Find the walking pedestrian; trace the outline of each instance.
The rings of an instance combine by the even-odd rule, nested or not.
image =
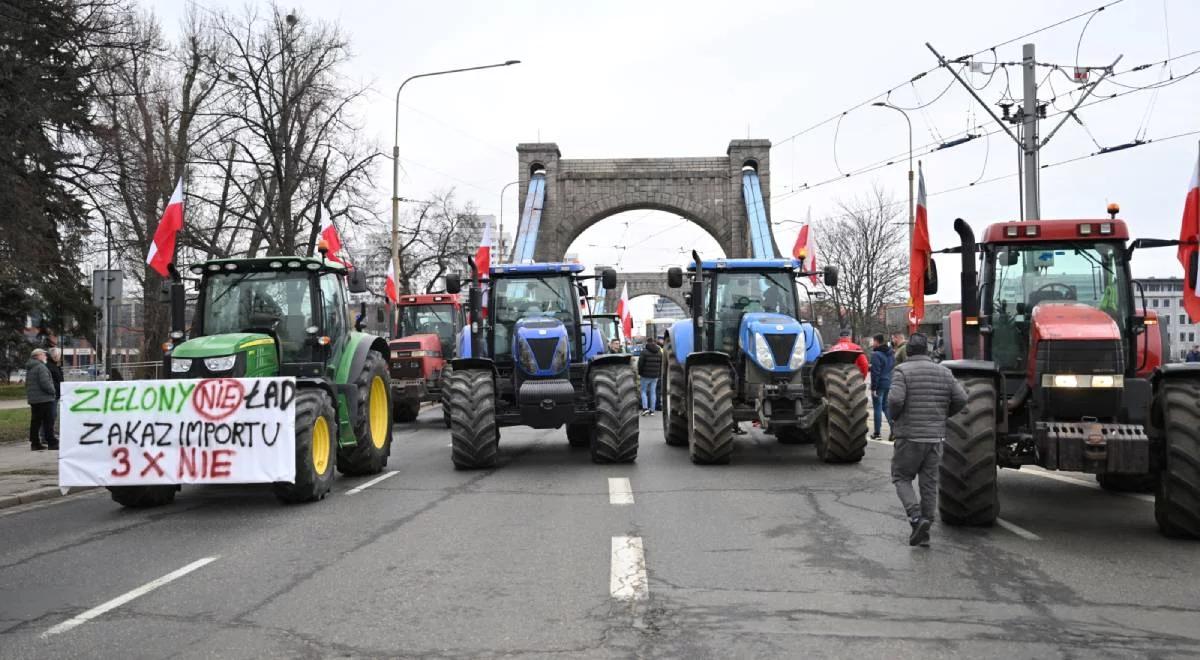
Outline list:
[[[929,546],[930,530],[935,516],[939,472],[946,432],[945,423],[947,418],[959,412],[967,403],[967,393],[948,368],[932,361],[928,355],[928,339],[922,333],[915,333],[907,340],[908,358],[905,363],[895,368],[888,398],[888,407],[893,424],[892,433],[894,448],[891,466],[891,477],[912,529],[909,539],[909,546]],[[919,476],[919,501],[911,483]]]
[[[657,385],[662,365],[662,350],[654,337],[647,337],[643,350],[638,359],[638,373],[641,381],[640,390],[642,410],[642,415],[653,415],[656,406],[657,392]]]
[[[872,439],[879,440],[881,436],[881,429],[882,419],[887,418],[891,427],[891,421],[887,411],[887,401],[895,360],[891,349],[886,342],[882,334],[876,334],[872,339],[872,350],[870,360],[871,390],[874,414]]]
[[[907,345],[905,336],[900,330],[892,333],[892,344],[895,366],[903,363],[907,358]]]
[[[830,350],[848,350],[857,351],[861,354],[856,358],[855,364],[865,378],[869,372],[869,367],[866,355],[862,351],[862,347],[851,340],[851,330],[847,328],[843,328],[839,334],[839,339],[833,345]]]
[[[53,434],[53,408],[56,396],[53,378],[46,364],[47,354],[45,350],[38,348],[32,351],[30,360],[26,367],[26,392],[31,411],[30,422],[30,442],[32,451],[39,451],[47,449],[57,450],[58,446]]]
[[[50,372],[54,384],[55,394],[55,399],[53,407],[53,416],[50,427],[52,432],[53,443],[47,443],[53,447],[57,447],[59,443],[57,431],[55,429],[55,424],[60,419],[61,409],[61,386],[64,379],[64,373],[61,364],[62,356],[61,349],[54,347],[47,351],[48,360],[46,365]]]
[[[1190,351],[1188,351],[1185,357],[1185,362],[1191,363],[1200,362],[1200,346],[1193,346]]]

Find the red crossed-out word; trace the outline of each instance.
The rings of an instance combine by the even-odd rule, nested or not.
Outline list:
[[[197,413],[204,419],[208,421],[218,421],[228,417],[241,408],[245,399],[245,389],[240,381],[233,379],[221,379],[203,379],[195,388],[192,394],[192,404]]]

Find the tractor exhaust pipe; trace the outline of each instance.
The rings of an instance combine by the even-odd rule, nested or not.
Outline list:
[[[170,304],[170,319],[171,329],[170,336],[173,344],[184,338],[185,326],[186,297],[181,275],[173,262],[168,265],[170,280],[169,288]]]
[[[477,265],[472,256],[467,257],[469,269],[471,273],[471,284],[468,290],[468,313],[470,321],[469,330],[469,338],[472,358],[477,358],[481,356],[480,349],[481,344],[480,337],[482,330],[482,301],[480,275]]]
[[[962,259],[960,286],[962,300],[961,313],[963,326],[962,335],[963,359],[980,359],[980,314],[977,283],[976,258],[976,240],[971,228],[962,218],[956,218],[952,227],[960,238]]]
[[[694,273],[691,286],[691,309],[693,328],[693,345],[699,350],[712,350],[704,334],[703,311],[702,261],[697,251],[693,250],[692,254],[694,265]]]

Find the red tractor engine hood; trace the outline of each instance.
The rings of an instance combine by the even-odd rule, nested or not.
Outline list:
[[[1120,330],[1114,319],[1107,312],[1079,303],[1045,303],[1035,306],[1032,313],[1032,331],[1035,345],[1039,340],[1120,340]]]
[[[441,347],[440,340],[437,334],[427,333],[429,334],[418,334],[403,337],[389,341],[389,347],[393,352],[400,351],[406,352],[416,350],[435,351],[441,354]]]

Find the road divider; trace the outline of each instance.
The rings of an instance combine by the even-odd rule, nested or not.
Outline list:
[[[1042,541],[1040,536],[1004,519],[997,518],[996,523],[1002,528],[1024,539],[1032,541]]]
[[[617,505],[630,505],[634,504],[634,499],[630,482],[628,478],[608,478],[609,494],[610,504]]]
[[[67,632],[133,600],[149,593],[202,567],[215,561],[219,557],[213,556],[200,559],[113,599],[52,627],[42,634],[43,638]]]
[[[612,598],[620,600],[646,600],[648,596],[648,582],[642,537],[619,536],[612,538],[611,549],[611,568],[610,591]]]
[[[345,495],[354,495],[389,478],[398,474],[398,471],[392,470],[394,471],[387,471],[373,479],[347,491]]]

